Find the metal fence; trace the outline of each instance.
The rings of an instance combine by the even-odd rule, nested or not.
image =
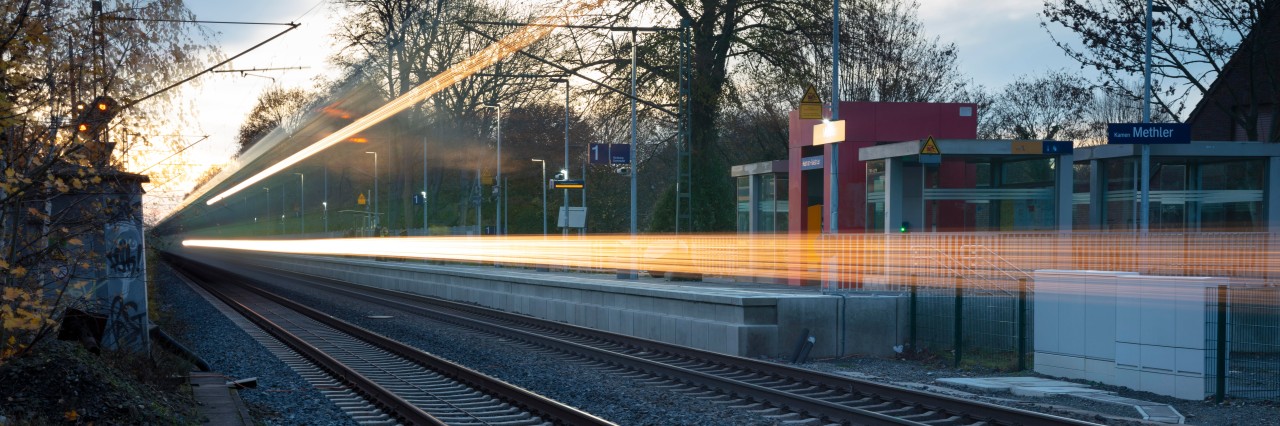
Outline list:
[[[1280,288],[1273,286],[1243,285],[1223,285],[1212,291],[1207,312],[1211,312],[1206,333],[1210,350],[1206,367],[1208,384],[1218,402],[1228,397],[1249,398],[1280,398]]]
[[[823,236],[834,248],[822,289],[829,292],[891,292],[911,297],[910,347],[918,354],[944,360],[958,366],[986,367],[1003,370],[1019,370],[1029,367],[1035,288],[1029,272],[1047,269],[1125,271],[1149,275],[1227,277],[1232,282],[1221,319],[1209,318],[1211,344],[1226,344],[1225,376],[1218,393],[1230,396],[1276,398],[1280,393],[1280,288],[1280,235],[1265,233],[977,233],[926,233],[899,235],[851,235]],[[1222,325],[1227,338],[1219,342],[1216,326]],[[1215,360],[1207,371],[1218,372]]]

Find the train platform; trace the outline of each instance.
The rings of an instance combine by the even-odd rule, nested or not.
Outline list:
[[[189,381],[194,399],[199,403],[198,411],[203,418],[201,424],[216,426],[251,426],[255,424],[246,405],[240,397],[237,390],[227,385],[227,380],[222,374],[214,372],[200,372],[192,371],[189,376]]]
[[[616,272],[539,271],[527,268],[437,264],[409,261],[387,261],[359,258],[238,252],[186,248],[184,254],[198,259],[209,258],[340,280],[375,287],[470,303],[555,321],[738,356],[792,359],[809,340],[808,357],[836,357],[852,354],[889,355],[906,335],[907,301],[901,297],[869,295],[825,294],[818,286],[799,286],[709,278],[699,281],[675,281],[643,275],[637,279],[618,279]]]

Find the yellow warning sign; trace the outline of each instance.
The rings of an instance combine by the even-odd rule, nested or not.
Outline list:
[[[806,89],[805,93],[800,103],[816,103],[820,104],[821,101],[813,85],[809,85]]]
[[[1011,142],[1011,154],[1030,154],[1037,155],[1042,154],[1042,147],[1043,143],[1040,141],[1029,141],[1015,140]]]
[[[921,148],[919,153],[922,155],[940,155],[941,153],[936,142],[932,136],[929,136]]]
[[[357,204],[360,205],[365,205],[366,203],[366,198],[365,196],[362,192],[358,197]]]
[[[823,119],[822,103],[814,87],[810,84],[806,89],[799,106],[799,118],[803,120]]]

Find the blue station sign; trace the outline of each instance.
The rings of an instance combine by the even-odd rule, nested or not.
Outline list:
[[[631,161],[631,144],[611,144],[610,149],[610,164],[629,164]]]
[[[1184,123],[1108,123],[1107,144],[1190,144],[1190,129],[1188,124]]]
[[[631,160],[631,148],[629,144],[590,143],[588,150],[590,164],[629,164]]]
[[[602,143],[589,143],[589,162],[592,164],[608,164],[610,157],[610,144]]]
[[[823,169],[824,163],[824,156],[818,155],[820,156],[804,157],[801,160],[801,170],[814,170]]]

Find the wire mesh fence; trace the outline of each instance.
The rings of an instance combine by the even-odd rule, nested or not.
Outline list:
[[[1273,286],[1239,285],[1233,286],[1224,285],[1212,290],[1206,311],[1215,313],[1207,321],[1208,348],[1212,348],[1207,359],[1208,387],[1219,402],[1227,397],[1280,399],[1280,288]]]
[[[830,263],[834,267],[823,283],[823,291],[895,293],[911,296],[910,345],[920,355],[945,359],[958,366],[986,367],[1002,370],[1020,370],[1032,365],[1028,348],[1032,347],[1035,290],[1030,271],[1051,269],[1136,272],[1144,275],[1225,277],[1232,283],[1226,311],[1224,393],[1231,396],[1275,398],[1280,392],[1280,288],[1280,235],[1265,233],[955,233],[930,233],[903,235],[844,235],[824,237],[836,248]],[[1209,334],[1217,344],[1217,319],[1208,318]]]

